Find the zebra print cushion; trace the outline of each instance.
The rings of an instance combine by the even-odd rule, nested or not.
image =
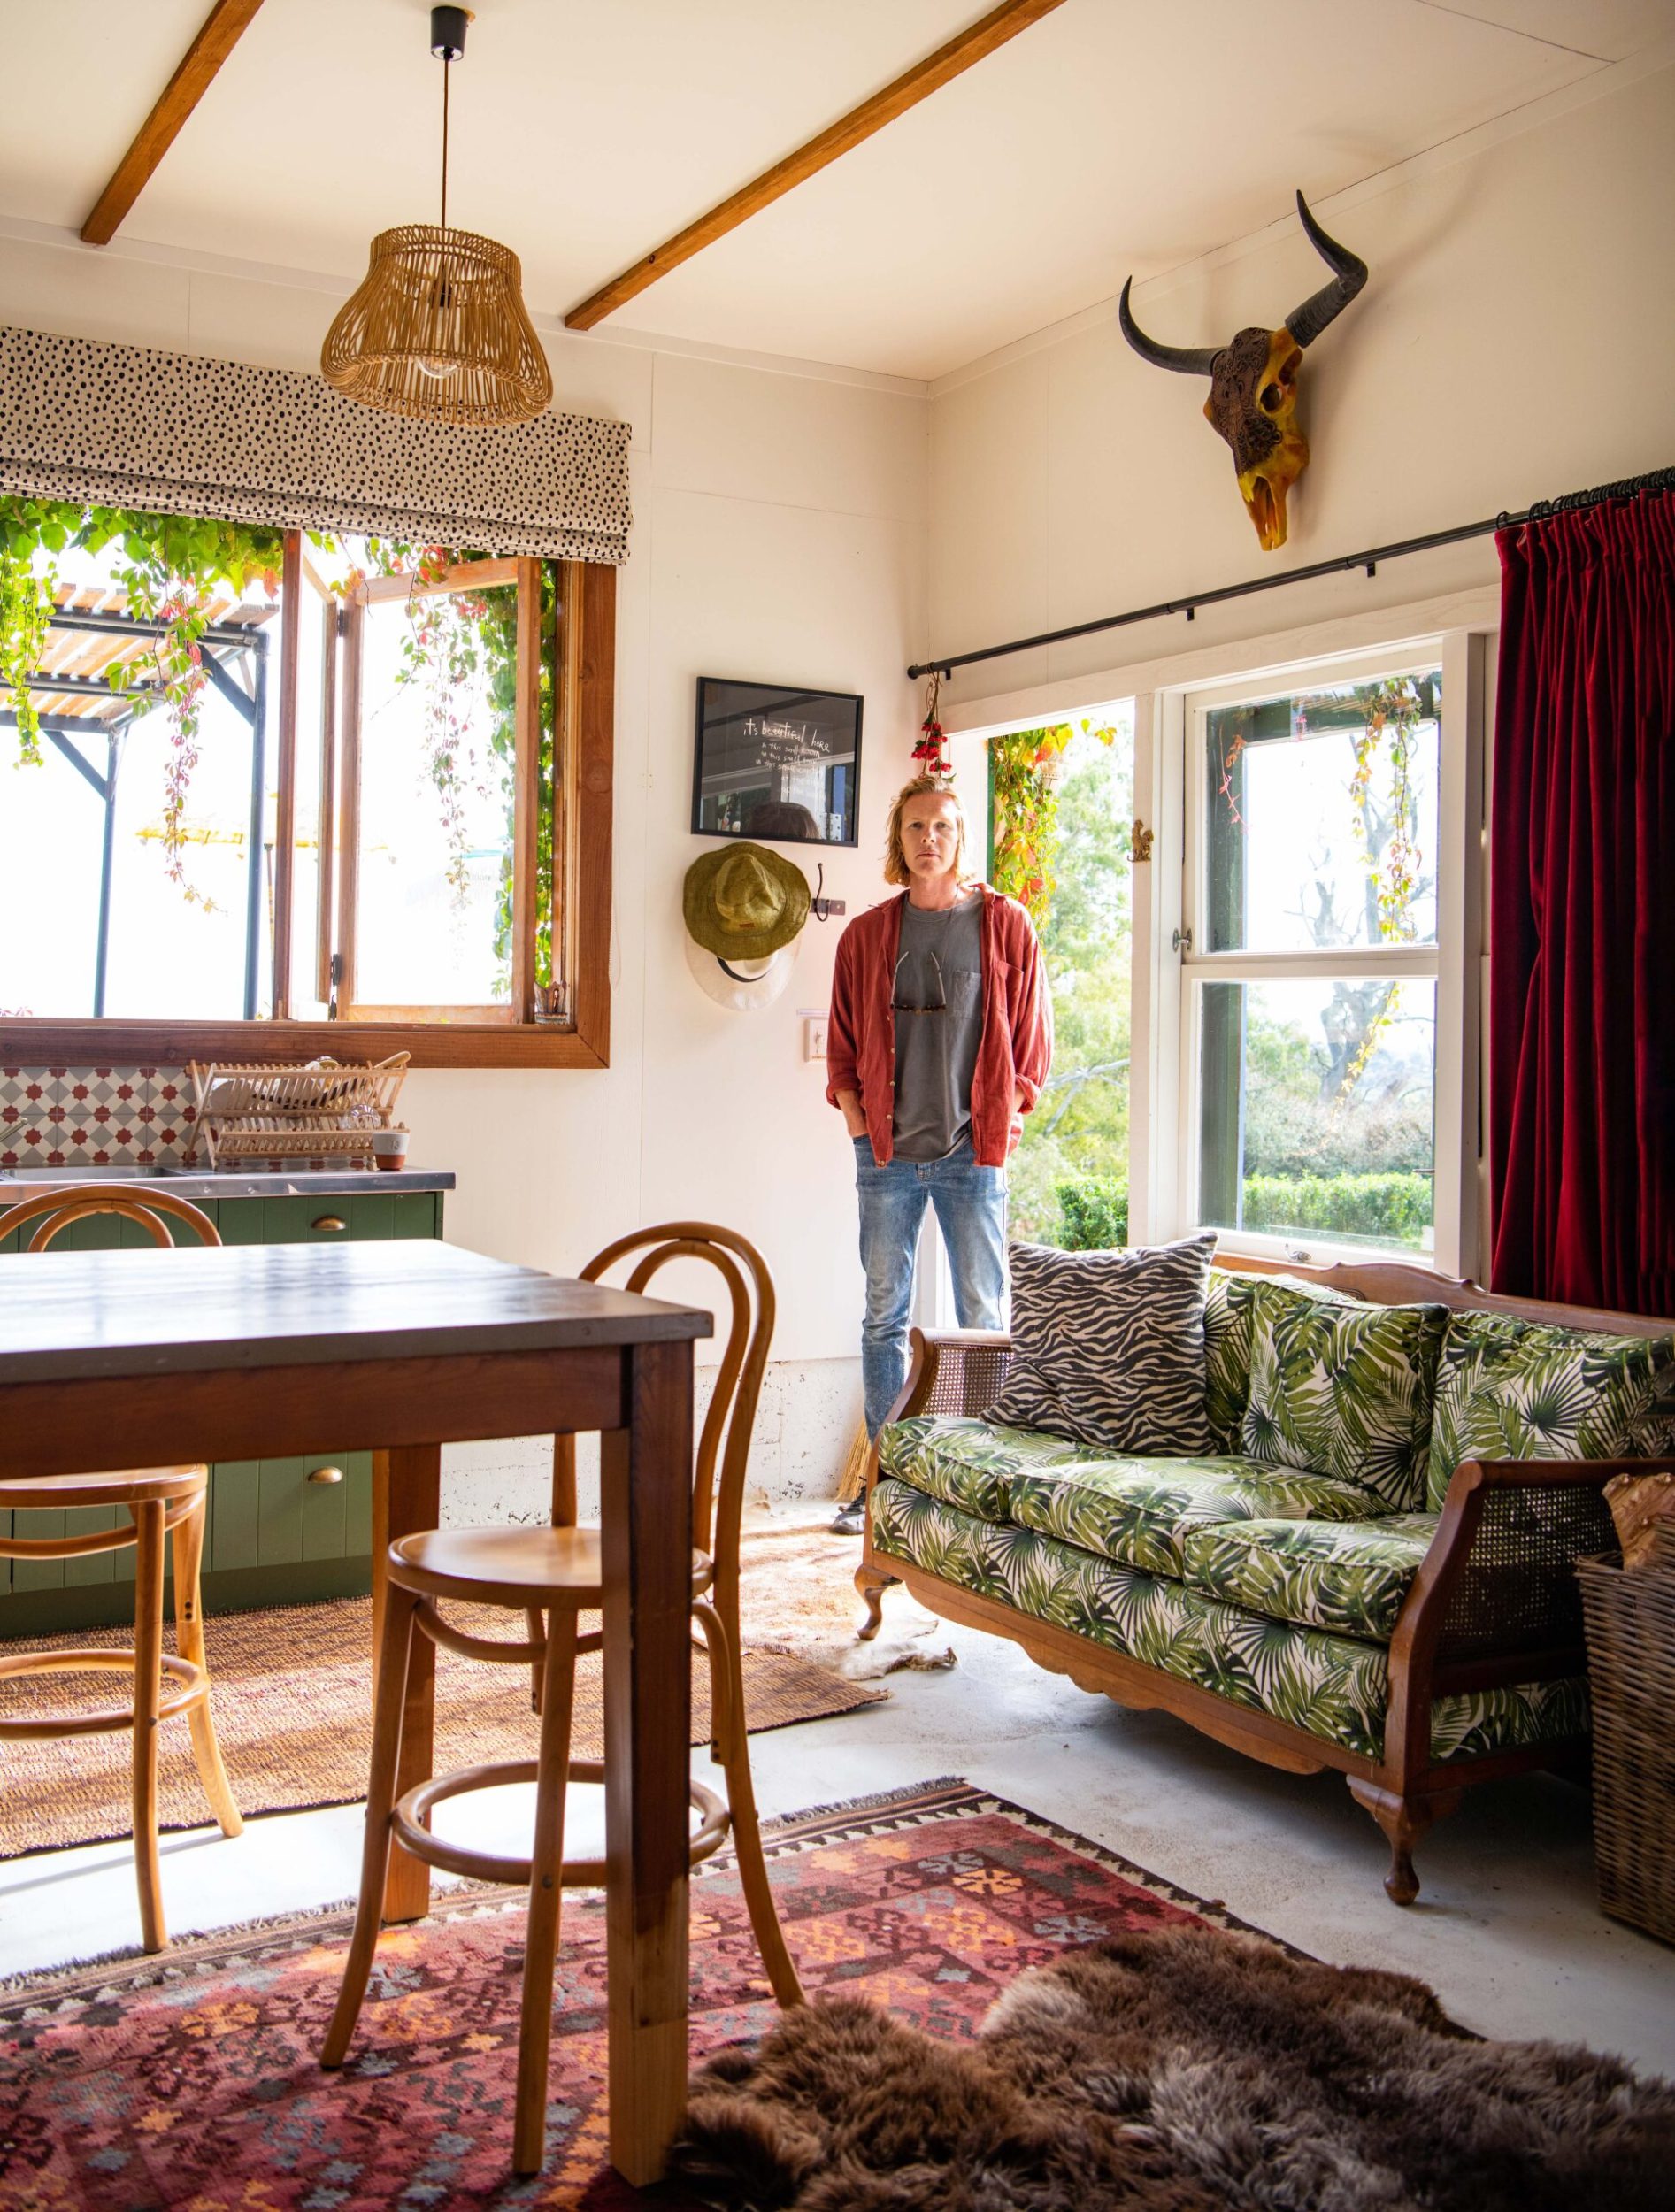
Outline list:
[[[983,1417],[987,1421],[1041,1430],[1115,1451],[1174,1455],[1208,1453],[1215,1448],[1206,1409],[1205,1297],[1216,1234],[1207,1232],[1163,1248],[1071,1252],[1018,1243],[1010,1248],[1014,1356],[999,1397]]]

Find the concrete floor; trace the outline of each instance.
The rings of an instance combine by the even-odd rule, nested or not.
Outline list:
[[[1036,1668],[1012,1646],[972,1631],[949,1631],[960,1663],[951,1672],[894,1675],[889,1702],[751,1740],[763,1812],[789,1811],[944,1776],[962,1776],[1085,1835],[1326,1961],[1395,1968],[1424,1978],[1462,2024],[1491,2036],[1579,2040],[1675,2074],[1675,1951],[1601,1916],[1594,1900],[1587,1798],[1551,1778],[1533,1777],[1469,1793],[1462,1810],[1433,1832],[1418,1855],[1422,1896],[1405,1911],[1388,1903],[1381,1888],[1387,1847],[1336,1775],[1284,1776],[1213,1744],[1166,1715],[1125,1711]],[[257,1818],[231,1843],[212,1829],[165,1838],[162,1858],[172,1932],[178,1935],[336,1901],[352,1894],[358,1870],[358,1808]],[[137,1923],[128,1847],[109,1844],[0,1864],[0,1977],[133,1946]],[[514,1830],[527,1812],[511,1792],[454,1808],[450,1834]],[[596,1792],[576,1792],[576,1848],[597,1833]],[[834,1539],[834,1563],[847,1574],[857,1547]]]

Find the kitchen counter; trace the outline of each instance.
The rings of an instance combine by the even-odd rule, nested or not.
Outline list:
[[[87,1166],[0,1171],[0,1210],[50,1187],[86,1183],[156,1184],[188,1201],[355,1195],[375,1196],[453,1191],[457,1179],[452,1171],[402,1169],[395,1171],[341,1169],[319,1171],[262,1171],[187,1170]]]

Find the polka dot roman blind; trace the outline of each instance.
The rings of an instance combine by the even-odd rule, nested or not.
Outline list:
[[[288,528],[309,527],[484,551],[621,565],[628,557],[628,425],[549,411],[525,425],[493,429],[434,426],[396,418],[342,397],[316,375],[0,327],[0,492],[210,517]]]

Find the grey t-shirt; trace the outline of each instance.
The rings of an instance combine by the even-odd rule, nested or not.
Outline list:
[[[972,1085],[982,1024],[981,894],[974,891],[957,906],[943,910],[920,909],[904,902],[893,1004],[895,1044],[894,1152],[906,1160],[926,1162],[945,1158],[970,1133]]]

